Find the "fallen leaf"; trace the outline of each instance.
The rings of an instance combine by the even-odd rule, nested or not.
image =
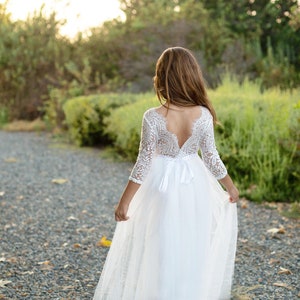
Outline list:
[[[277,282],[273,283],[273,286],[281,287],[289,289],[293,289],[292,288],[288,286],[288,284],[281,282]]]
[[[283,234],[285,233],[285,230],[283,226],[278,229],[278,233]]]
[[[284,234],[285,232],[285,230],[283,226],[278,227],[280,228],[272,228],[268,230],[267,231],[267,232],[272,234],[274,235],[278,233],[280,234]]]
[[[289,275],[293,273],[288,269],[280,267],[280,272],[279,270],[278,274],[284,274]]]
[[[4,288],[7,284],[11,283],[11,281],[4,280],[0,280],[0,288]]]
[[[248,204],[246,200],[242,200],[241,203],[241,208],[244,209],[248,208]]]
[[[269,264],[272,264],[270,265],[280,263],[280,260],[273,258],[272,257],[269,261]]]
[[[17,258],[15,257],[10,257],[12,258],[7,258],[6,261],[12,263],[17,263]]]
[[[32,271],[24,271],[26,272],[21,272],[22,275],[26,275],[27,274],[31,275],[35,273]]]
[[[96,245],[99,246],[106,247],[110,247],[112,242],[109,240],[107,240],[106,236],[103,236],[97,243]]]
[[[17,159],[13,157],[10,157],[3,160],[8,163],[13,163],[17,162]]]
[[[50,182],[57,184],[63,184],[67,182],[68,182],[68,180],[63,178],[59,178],[55,179],[51,179],[53,180]]]
[[[49,265],[52,263],[49,261],[45,261],[41,262],[38,262],[39,265]]]
[[[80,248],[82,246],[78,243],[76,243],[72,245],[74,246],[72,247],[76,248]]]
[[[38,262],[39,265],[41,265],[41,268],[39,269],[44,270],[49,270],[53,269],[54,266],[53,265],[50,261],[45,261],[41,262]]]
[[[0,197],[2,197],[6,194],[5,193],[4,191],[0,191]]]
[[[16,224],[12,223],[13,224],[8,224],[4,225],[4,229],[6,230],[13,227],[16,227]]]
[[[63,286],[62,289],[64,291],[71,289],[74,289],[74,286]]]
[[[242,243],[247,243],[248,241],[248,239],[241,239],[240,237],[239,241]]]

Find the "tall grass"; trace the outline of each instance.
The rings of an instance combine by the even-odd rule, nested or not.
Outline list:
[[[111,138],[115,138],[115,134],[108,135],[105,129],[106,125],[105,122],[105,118],[109,116],[114,109],[136,101],[140,98],[140,95],[122,93],[124,94],[98,94],[86,96],[81,96],[69,99],[62,107],[65,117],[65,123],[68,129],[69,134],[72,141],[79,146],[93,146],[99,144],[106,144],[110,142]]]
[[[221,125],[216,127],[217,144],[223,159],[233,177],[239,184],[244,194],[254,200],[292,201],[299,200],[299,117],[300,113],[299,109],[300,91],[296,90],[292,92],[283,92],[278,89],[271,89],[261,93],[258,84],[246,80],[242,85],[226,76],[223,83],[217,90],[209,91],[209,95],[216,109]]]
[[[216,126],[216,141],[220,155],[233,179],[238,185],[244,196],[255,201],[283,201],[292,202],[300,200],[300,145],[299,138],[300,130],[299,126],[300,114],[300,90],[295,90],[291,92],[283,92],[278,89],[270,89],[261,93],[259,84],[247,81],[241,84],[227,76],[223,79],[223,83],[217,90],[209,90],[209,96],[216,110],[220,124]],[[106,122],[106,130],[113,138],[115,148],[129,159],[135,160],[138,150],[142,117],[145,110],[159,104],[154,95],[150,93],[141,95],[140,99],[135,103],[120,107],[112,111]]]

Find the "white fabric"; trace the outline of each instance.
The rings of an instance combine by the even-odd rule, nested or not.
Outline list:
[[[129,179],[142,184],[130,203],[128,214],[131,219],[117,224],[110,249],[93,299],[98,300],[218,300],[229,299],[233,274],[237,233],[237,219],[236,204],[229,203],[227,194],[215,178],[222,178],[228,173],[217,152],[214,140],[212,118],[208,110],[203,107],[201,116],[194,122],[191,136],[180,149],[176,136],[167,130],[166,121],[154,108],[147,111],[144,116],[139,156]],[[203,161],[197,153],[201,150]]]

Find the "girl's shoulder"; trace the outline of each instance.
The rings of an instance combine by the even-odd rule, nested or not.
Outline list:
[[[143,116],[145,117],[143,118],[148,118],[153,116],[154,114],[154,117],[157,113],[157,109],[160,107],[152,107],[150,108],[145,111]]]
[[[212,118],[212,115],[210,111],[207,107],[203,106],[199,106],[201,107],[201,114],[203,118],[207,118],[208,119]]]

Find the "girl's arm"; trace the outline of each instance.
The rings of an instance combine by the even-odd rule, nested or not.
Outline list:
[[[139,153],[135,164],[129,177],[129,180],[126,186],[117,206],[115,210],[115,217],[116,221],[125,221],[129,219],[127,215],[129,205],[131,201],[141,184],[145,178],[150,168],[152,161],[152,159],[156,149],[156,137],[155,132],[151,125],[147,119],[147,111],[143,117],[140,146],[139,149]]]
[[[201,152],[203,161],[206,166],[214,176],[226,189],[229,194],[229,202],[233,203],[237,202],[239,198],[239,192],[228,173],[226,168],[220,157],[218,152],[216,148],[214,136],[214,130],[212,117],[210,116],[205,129],[204,136],[200,144]]]
[[[118,221],[126,221],[130,218],[127,215],[127,213],[131,200],[139,188],[140,186],[140,184],[134,182],[129,180],[125,188],[117,206],[115,210],[115,220]]]
[[[223,178],[218,181],[226,188],[226,189],[229,194],[229,201],[232,203],[234,203],[238,201],[239,199],[239,192],[235,185],[234,184],[230,176],[228,174]]]

